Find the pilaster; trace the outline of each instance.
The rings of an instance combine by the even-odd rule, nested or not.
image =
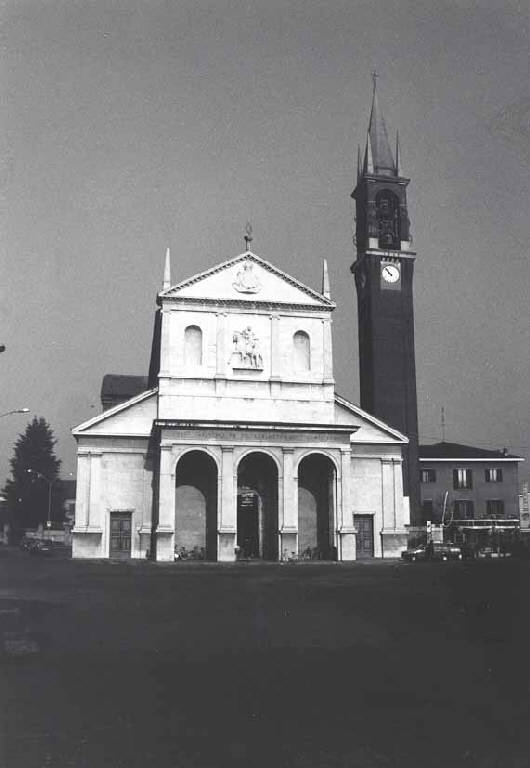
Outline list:
[[[283,448],[283,467],[280,492],[281,490],[282,510],[280,533],[280,559],[285,559],[293,553],[296,555],[298,551],[298,478],[294,471],[294,450],[289,448]]]
[[[322,320],[323,340],[323,383],[333,383],[333,368],[332,345],[332,333],[331,326],[332,320],[330,318]]]
[[[237,479],[234,469],[234,455],[232,446],[222,446],[220,486],[221,484],[218,536],[218,561],[231,561],[235,560],[237,529]]]
[[[157,561],[170,561],[174,560],[175,516],[175,477],[172,471],[172,448],[168,445],[162,445],[160,451],[159,501],[159,511],[157,531]]]
[[[356,532],[353,519],[353,504],[351,487],[351,451],[349,447],[341,449],[340,496],[338,500],[340,505],[340,516],[337,517],[339,529],[338,558],[342,561],[352,561],[356,559]]]

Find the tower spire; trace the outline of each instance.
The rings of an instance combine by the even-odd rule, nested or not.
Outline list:
[[[170,253],[170,249],[171,248],[167,247],[166,251],[163,284],[163,290],[168,290],[171,286],[171,276]]]
[[[328,269],[327,260],[323,259],[322,284],[322,294],[326,299],[331,299],[330,285]]]
[[[386,125],[383,115],[379,107],[377,93],[377,72],[372,72],[373,84],[373,90],[367,140],[367,148],[369,144],[371,150],[373,170],[365,169],[365,173],[373,173],[377,175],[396,175],[396,166],[390,147]]]

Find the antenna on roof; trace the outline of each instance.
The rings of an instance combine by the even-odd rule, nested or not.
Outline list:
[[[246,251],[250,251],[250,244],[253,240],[253,236],[252,232],[253,232],[251,223],[247,221],[244,238],[245,240]]]
[[[445,442],[445,409],[443,405],[441,408],[441,426],[442,438],[442,442]]]

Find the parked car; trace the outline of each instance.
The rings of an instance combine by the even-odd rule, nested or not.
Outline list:
[[[51,540],[35,540],[32,547],[29,550],[30,554],[50,554],[53,548],[53,544]]]
[[[445,561],[451,559],[462,560],[462,552],[460,547],[450,543],[432,542],[432,543],[410,548],[402,552],[402,558],[409,561],[426,560],[441,560]]]

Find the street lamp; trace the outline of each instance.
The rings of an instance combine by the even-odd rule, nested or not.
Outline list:
[[[48,484],[48,514],[46,524],[46,528],[51,528],[52,523],[51,520],[51,507],[52,491],[52,487],[54,480],[48,478],[39,472],[30,468],[27,468],[26,472],[34,475],[40,479],[45,480]]]
[[[0,418],[6,416],[13,414],[23,413],[27,413],[31,410],[28,408],[17,408],[0,414]]]

